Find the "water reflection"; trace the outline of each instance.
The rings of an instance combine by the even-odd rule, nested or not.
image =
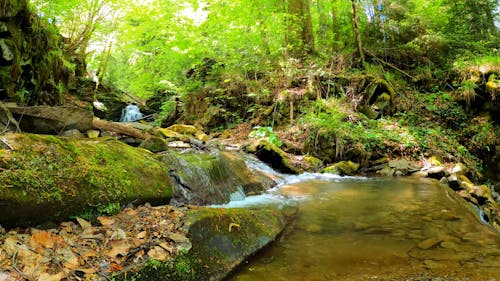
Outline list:
[[[429,280],[433,277],[447,278],[443,280],[500,280],[500,235],[479,221],[449,193],[446,188],[432,181],[408,178],[404,179],[344,180],[312,180],[284,185],[278,191],[283,197],[306,198],[299,201],[299,212],[297,218],[277,242],[228,280],[234,281],[259,280],[386,280]]]

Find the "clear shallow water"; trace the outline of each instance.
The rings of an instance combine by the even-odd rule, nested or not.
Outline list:
[[[433,277],[444,278],[439,280],[500,280],[500,235],[481,222],[470,212],[444,187],[431,180],[406,178],[400,179],[380,179],[323,177],[316,175],[307,175],[297,178],[289,178],[271,194],[248,198],[244,202],[232,202],[233,207],[260,204],[275,204],[279,206],[291,202],[298,205],[298,213],[296,219],[285,231],[278,241],[265,250],[227,280],[233,281],[265,280],[310,281],[351,280],[429,280]]]

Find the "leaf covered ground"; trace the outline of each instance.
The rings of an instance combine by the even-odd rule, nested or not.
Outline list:
[[[108,279],[115,273],[143,263],[151,259],[166,261],[189,249],[191,245],[187,237],[184,219],[189,207],[180,207],[164,206],[152,207],[147,204],[136,208],[126,208],[117,215],[98,217],[96,223],[92,224],[84,219],[78,218],[74,221],[63,222],[57,228],[42,230],[33,228],[25,229],[18,228],[7,231],[0,228],[0,281],[27,280],[49,281],[70,280],[91,280]]]

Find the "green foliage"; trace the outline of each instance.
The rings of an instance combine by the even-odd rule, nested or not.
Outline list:
[[[268,141],[273,144],[281,148],[282,144],[282,143],[279,139],[274,133],[272,127],[266,127],[256,126],[258,127],[254,127],[248,137],[251,138],[268,138]]]

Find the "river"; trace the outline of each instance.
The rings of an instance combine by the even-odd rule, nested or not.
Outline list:
[[[233,207],[262,204],[296,204],[298,208],[297,217],[287,228],[277,241],[251,260],[227,280],[233,281],[276,280],[285,281],[382,280],[500,280],[500,236],[463,205],[448,188],[432,180],[411,178],[343,178],[332,176],[307,175],[289,179],[270,194],[249,198],[245,201],[230,203]]]

